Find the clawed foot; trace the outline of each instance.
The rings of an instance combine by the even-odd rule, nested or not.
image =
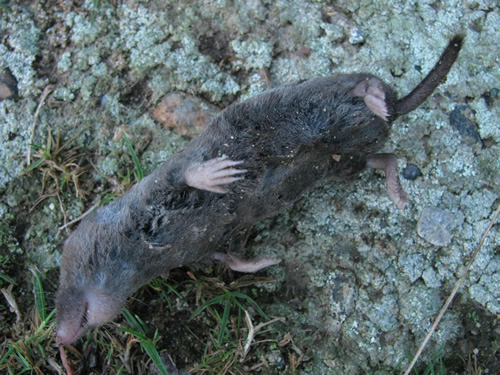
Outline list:
[[[222,157],[218,158],[211,159],[203,163],[190,166],[186,171],[184,176],[187,185],[199,189],[217,193],[225,193],[228,191],[223,186],[234,182],[243,179],[243,176],[237,176],[248,171],[244,169],[235,169],[231,167],[241,164],[244,161],[233,161]]]
[[[387,121],[389,117],[388,109],[385,100],[385,93],[383,90],[382,83],[378,80],[374,78],[370,78],[372,79],[365,80],[357,84],[352,93],[356,96],[363,97],[364,101],[367,106],[373,113],[381,118],[385,121]]]
[[[401,186],[397,169],[397,160],[394,154],[375,154],[369,156],[367,160],[367,166],[373,168],[385,171],[386,181],[386,190],[391,200],[395,203],[398,208],[403,210],[408,200],[408,196]]]
[[[230,253],[215,253],[211,255],[213,259],[224,263],[231,269],[234,271],[248,273],[254,273],[266,267],[278,264],[282,261],[274,258],[266,257],[259,257],[248,260],[243,259],[234,254]]]

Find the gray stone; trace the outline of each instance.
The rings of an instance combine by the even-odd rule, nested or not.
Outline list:
[[[440,246],[448,245],[450,243],[452,236],[451,231],[454,225],[454,216],[449,212],[436,207],[425,207],[419,220],[417,229],[420,236],[433,245]]]

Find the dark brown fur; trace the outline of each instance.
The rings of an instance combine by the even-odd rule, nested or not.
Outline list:
[[[327,178],[344,178],[357,173],[366,166],[368,156],[381,149],[388,136],[392,121],[399,115],[410,111],[423,102],[444,78],[457,56],[463,38],[455,37],[434,69],[411,94],[398,101],[395,91],[370,74],[335,75],[290,84],[270,90],[242,103],[232,105],[218,115],[202,134],[193,140],[184,151],[174,156],[120,198],[85,218],[65,244],[57,303],[58,340],[64,345],[76,339],[90,326],[103,324],[119,313],[126,300],[133,292],[153,278],[179,266],[194,266],[210,261],[211,254],[228,248],[235,250],[244,245],[248,229],[257,221],[274,214],[299,199],[304,192]],[[192,165],[224,155],[233,160],[243,160],[246,171],[244,179],[228,185],[226,195],[190,188],[183,179],[186,169]],[[362,96],[352,94],[364,90],[367,81],[384,95],[389,121],[371,111]]]

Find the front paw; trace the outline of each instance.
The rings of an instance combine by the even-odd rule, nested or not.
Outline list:
[[[187,185],[198,189],[218,193],[226,193],[227,191],[224,186],[244,178],[241,174],[246,173],[248,170],[231,168],[244,162],[242,161],[235,161],[221,157],[218,158],[214,158],[200,164],[194,164],[187,168],[184,176]]]

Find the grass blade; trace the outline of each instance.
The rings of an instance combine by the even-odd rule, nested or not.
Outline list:
[[[24,169],[23,169],[22,173],[24,173],[25,174],[30,172],[37,168],[45,162],[45,159],[41,158],[40,158],[29,166]]]
[[[155,346],[151,339],[147,339],[143,344],[145,350],[162,375],[168,375],[168,372]]]
[[[222,344],[222,341],[224,337],[227,330],[227,325],[229,317],[231,302],[232,301],[228,298],[226,301],[225,305],[222,319],[220,323],[221,328],[218,337],[218,344],[219,348]]]
[[[47,318],[46,313],[46,304],[44,292],[42,284],[40,279],[36,271],[32,268],[29,268],[33,275],[33,291],[35,299],[35,306],[41,321],[45,323]]]
[[[253,299],[247,295],[240,292],[234,291],[232,293],[234,297],[235,297],[246,300],[247,301],[254,306],[258,313],[266,319],[270,320],[271,319]],[[245,310],[244,307],[243,310]]]
[[[133,315],[128,309],[124,308],[122,312],[127,321],[134,331],[146,337],[147,332],[147,328],[145,324],[141,319],[136,316]]]
[[[130,141],[126,135],[125,132],[123,135],[125,142],[134,162],[136,169],[134,173],[135,177],[136,177],[137,181],[140,181],[143,177],[144,179],[144,173],[142,167],[138,158]]]
[[[124,308],[122,312],[126,319],[129,324],[133,329],[120,328],[121,330],[130,334],[138,339],[141,345],[141,348],[146,352],[158,369],[162,375],[167,375],[169,374],[155,346],[154,341],[146,336],[147,328],[144,322],[138,317],[133,315],[128,309]],[[157,335],[155,332],[155,338]]]
[[[225,294],[224,294],[213,298],[210,300],[204,303],[197,308],[190,318],[190,320],[191,320],[198,315],[206,308],[214,304],[221,303],[222,303],[223,300],[227,298]]]
[[[3,273],[0,272],[0,279],[2,279],[11,284],[16,284],[15,281],[15,280],[8,276]]]
[[[0,368],[6,362],[7,358],[8,358],[14,353],[15,349],[12,345],[6,345],[8,346],[8,350],[5,354],[0,361]]]

